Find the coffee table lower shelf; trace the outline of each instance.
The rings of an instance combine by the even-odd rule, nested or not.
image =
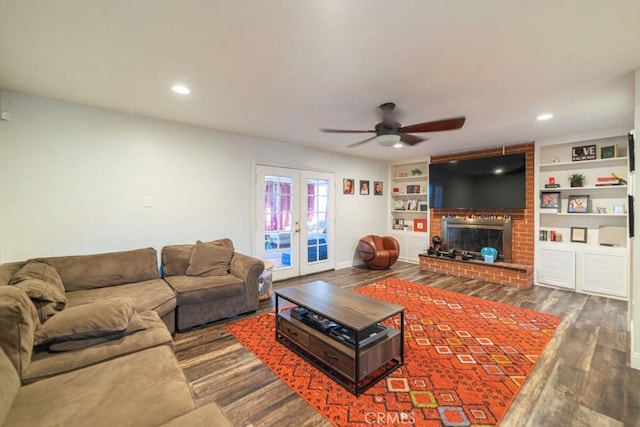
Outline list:
[[[402,335],[401,331],[390,327],[386,337],[367,346],[355,349],[290,316],[290,311],[286,310],[277,314],[276,331],[276,340],[297,354],[337,382],[350,392],[358,396],[403,364],[403,350]],[[400,313],[401,319],[403,325],[403,313]]]

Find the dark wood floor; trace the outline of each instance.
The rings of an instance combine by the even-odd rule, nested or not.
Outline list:
[[[394,277],[530,309],[562,316],[563,320],[540,360],[513,403],[501,426],[640,426],[640,372],[626,366],[629,355],[628,304],[622,301],[541,287],[524,290],[473,280],[420,271],[417,265],[398,262],[390,271],[373,271],[359,266],[276,283],[275,288],[303,283],[313,280],[323,280],[344,288],[358,287],[386,277]],[[238,317],[175,335],[176,354],[193,389],[199,405],[215,400],[236,426],[326,426],[330,424],[226,331],[225,326],[244,317]],[[260,303],[258,313],[274,309],[272,299]]]

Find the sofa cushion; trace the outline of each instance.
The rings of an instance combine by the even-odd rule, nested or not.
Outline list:
[[[48,345],[48,350],[51,352],[62,352],[75,351],[113,340],[145,330],[146,326],[142,320],[138,313],[134,312],[129,319],[128,326],[122,331],[118,331],[90,338],[85,338],[66,340],[57,342],[53,342]]]
[[[171,349],[167,346],[159,346],[51,377],[21,387],[9,413],[4,427],[23,426],[37,427],[42,426],[135,426],[140,427],[157,426],[193,409],[194,404],[190,389],[183,373]]]
[[[130,335],[125,336],[71,352],[56,353],[45,351],[36,352],[33,356],[30,366],[22,377],[23,384],[38,381],[48,377],[78,369],[149,348],[164,345],[173,348],[174,343],[171,335],[163,322],[155,311],[148,310],[137,314],[145,325],[146,329]]]
[[[0,347],[0,378],[2,379],[0,382],[0,426],[4,425],[5,420],[14,400],[18,393],[20,386],[20,378],[14,366],[4,351],[2,347]]]
[[[65,308],[67,301],[62,280],[54,267],[43,261],[34,260],[28,262],[16,272],[9,283],[20,288],[25,291],[36,307],[41,321],[43,322]]]
[[[124,297],[131,298],[135,301],[134,309],[138,312],[149,310],[157,311],[162,318],[176,309],[176,295],[163,279],[157,279],[142,282],[73,292],[67,292],[68,303],[70,307],[110,298],[119,297]]]
[[[35,338],[37,346],[52,343],[111,335],[117,332],[122,332],[129,326],[129,320],[134,312],[134,300],[126,298],[114,298],[94,302],[69,308],[46,322],[36,331]]]
[[[28,367],[31,360],[34,343],[34,335],[36,330],[40,323],[37,311],[32,302],[24,291],[17,287],[13,286],[0,286],[0,347],[2,347],[20,376]]]
[[[243,295],[245,291],[245,286],[243,280],[231,274],[223,276],[196,277],[192,276],[178,276],[166,277],[165,279],[176,292],[178,300],[178,305],[215,301],[234,296]]]
[[[229,238],[217,241],[206,243],[198,240],[191,256],[189,266],[186,271],[187,276],[222,276],[228,274],[230,268],[230,264],[234,249]]]
[[[185,275],[190,263],[191,256],[195,247],[195,244],[182,244],[180,245],[170,245],[163,247],[161,252],[163,277],[179,275]],[[227,238],[214,241],[220,244],[226,245],[233,248],[233,242]]]
[[[156,249],[150,248],[90,255],[69,256],[46,258],[47,262],[56,268],[61,277],[67,292],[97,288],[145,281],[159,278]]]

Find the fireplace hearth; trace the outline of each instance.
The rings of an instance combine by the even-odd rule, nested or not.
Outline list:
[[[506,262],[512,262],[512,226],[510,218],[502,219],[476,218],[458,218],[442,217],[442,243],[444,248],[449,249],[455,249],[459,251],[465,250],[480,256],[480,252],[483,247],[493,247],[497,249],[499,253],[499,260]]]

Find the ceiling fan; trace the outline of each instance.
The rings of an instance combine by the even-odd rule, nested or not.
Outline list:
[[[442,131],[460,129],[464,124],[466,119],[464,116],[434,121],[420,123],[403,127],[396,120],[394,111],[396,106],[395,103],[387,102],[379,106],[381,113],[382,121],[375,125],[375,130],[353,130],[331,129],[320,129],[324,132],[339,133],[375,133],[376,135],[361,141],[348,145],[348,147],[353,147],[361,145],[375,139],[383,146],[393,146],[400,142],[412,146],[428,139],[411,134]]]

